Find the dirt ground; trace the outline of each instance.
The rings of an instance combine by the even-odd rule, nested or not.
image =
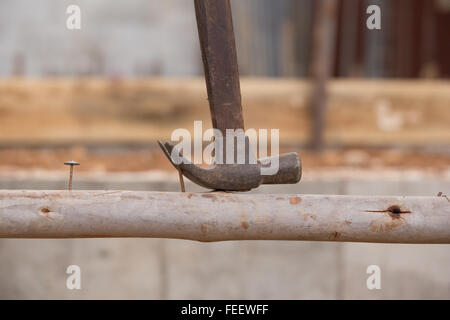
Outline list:
[[[79,146],[70,148],[48,148],[44,149],[8,148],[0,149],[0,172],[10,172],[16,170],[23,170],[42,169],[56,171],[68,169],[62,164],[66,161],[73,159],[82,163],[76,170],[85,171],[122,172],[133,172],[153,170],[174,170],[158,147],[150,147],[146,149],[132,149],[102,148],[92,149]],[[283,148],[282,152],[297,151],[300,155],[304,170],[309,170],[325,168],[350,168],[373,169],[415,169],[439,172],[450,168],[450,156],[446,153],[433,153],[421,151],[386,149],[330,149],[319,152],[313,152],[309,150],[292,148]]]

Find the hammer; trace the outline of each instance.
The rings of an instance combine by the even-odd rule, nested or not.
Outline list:
[[[230,0],[194,0],[197,24],[200,43],[210,110],[213,128],[222,134],[214,136],[216,140],[223,137],[227,142],[221,144],[221,154],[226,155],[226,146],[229,139],[233,145],[234,159],[238,156],[238,150],[246,152],[249,156],[245,158],[244,163],[223,163],[216,160],[209,169],[201,168],[184,158],[174,145],[169,142],[164,143],[158,140],[159,145],[173,166],[183,175],[195,183],[209,189],[227,191],[247,191],[257,187],[262,184],[291,184],[299,182],[301,177],[301,163],[298,155],[294,152],[251,161],[252,156],[249,150],[249,138],[244,135],[245,148],[236,148],[239,134],[234,132],[244,132],[244,122],[241,101],[240,85]],[[262,174],[263,169],[271,166],[273,161],[278,161],[278,169],[276,173],[269,175]]]

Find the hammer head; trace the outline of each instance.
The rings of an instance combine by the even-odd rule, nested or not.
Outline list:
[[[227,191],[247,191],[257,187],[262,184],[294,184],[300,181],[301,177],[301,163],[297,153],[293,152],[261,159],[257,160],[255,164],[247,161],[242,164],[214,164],[208,169],[204,169],[195,165],[181,155],[179,151],[174,145],[169,142],[163,143],[159,141],[157,142],[169,160],[176,169],[181,171],[183,175],[193,182],[208,189]]]

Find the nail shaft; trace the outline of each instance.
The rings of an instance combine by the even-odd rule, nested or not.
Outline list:
[[[68,190],[70,191],[72,190],[72,186],[73,172],[73,165],[71,165],[70,168],[70,175],[69,179]]]
[[[182,193],[183,192],[185,192],[185,186],[183,176],[181,170],[182,169],[177,169],[179,176],[181,188]]]
[[[72,190],[73,172],[73,166],[78,165],[80,165],[81,164],[75,161],[71,160],[64,163],[64,165],[69,165],[70,167],[69,181],[68,186],[68,190],[70,191]]]

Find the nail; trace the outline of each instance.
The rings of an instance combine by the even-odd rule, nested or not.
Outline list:
[[[63,165],[69,165],[70,167],[70,174],[69,179],[68,190],[71,191],[72,189],[73,170],[73,166],[77,166],[81,164],[73,160],[63,163],[65,164]]]
[[[182,169],[177,169],[179,176],[181,188],[182,193],[183,192],[185,192],[185,188],[183,176],[181,170]]]

